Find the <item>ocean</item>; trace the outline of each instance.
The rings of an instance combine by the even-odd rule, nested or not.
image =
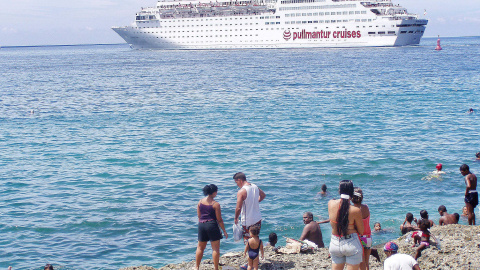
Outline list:
[[[328,198],[338,198],[338,181],[348,178],[363,189],[366,203],[371,209],[371,223],[380,222],[385,232],[374,236],[374,245],[399,237],[399,227],[408,211],[419,217],[419,210],[426,209],[438,224],[438,205],[445,204],[449,213],[462,211],[465,185],[458,166],[466,162],[474,173],[480,173],[480,162],[475,162],[475,153],[480,151],[480,37],[442,38],[443,51],[435,51],[436,38],[423,38],[420,46],[391,48],[222,50],[212,51],[135,51],[124,45],[106,45],[0,48],[0,55],[0,154],[0,268],[41,269],[48,262],[58,269],[117,269],[128,266],[147,265],[157,267],[194,259],[197,241],[197,206],[204,185],[213,183],[219,187],[218,197],[228,233],[232,231],[237,188],[232,178],[235,172],[245,172],[248,180],[262,188],[268,197],[260,204],[263,217],[261,238],[267,242],[269,232],[277,232],[282,246],[286,237],[298,238],[303,228],[302,213],[312,211],[316,220],[326,219]],[[243,250],[243,245],[230,238],[221,242],[221,253]],[[440,177],[429,176],[441,162],[446,174]],[[330,195],[326,198],[317,195],[322,184],[327,184]],[[327,245],[331,229],[327,223],[321,226]],[[211,250],[208,246],[203,259],[211,258]]]

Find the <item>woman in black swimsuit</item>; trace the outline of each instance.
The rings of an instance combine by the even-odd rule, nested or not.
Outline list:
[[[222,237],[219,227],[222,229],[226,239],[229,237],[225,229],[221,213],[220,204],[214,200],[217,194],[218,187],[212,183],[211,185],[207,185],[203,188],[203,192],[206,197],[200,200],[197,206],[197,212],[199,220],[198,231],[198,244],[196,252],[196,269],[198,270],[203,256],[204,251],[209,240],[211,242],[214,265],[215,270],[219,270],[220,244],[220,240]]]

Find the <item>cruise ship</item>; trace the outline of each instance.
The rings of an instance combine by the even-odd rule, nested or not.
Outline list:
[[[302,48],[347,47],[400,46],[418,45],[424,33],[428,20],[420,19],[418,15],[409,13],[407,9],[389,0],[252,0],[248,1],[230,0],[179,0],[167,1],[159,0],[154,7],[143,8],[136,14],[134,22],[129,26],[111,28],[117,33],[134,49],[232,49],[255,48]]]

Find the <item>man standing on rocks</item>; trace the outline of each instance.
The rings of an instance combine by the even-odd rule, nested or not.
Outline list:
[[[384,262],[384,270],[401,270],[406,269],[421,270],[416,260],[410,255],[397,253],[398,249],[398,245],[393,242],[387,242],[384,247],[384,251],[387,257],[387,258]]]
[[[465,176],[466,189],[465,194],[465,199],[464,199],[467,209],[468,219],[469,225],[474,225],[476,224],[475,220],[475,216],[474,209],[478,204],[478,194],[476,189],[477,183],[477,178],[474,174],[469,171],[469,166],[465,164],[464,164],[460,166],[460,171],[463,176]]]
[[[444,205],[440,205],[442,206],[439,206],[438,211],[440,215],[439,224],[440,226],[445,225],[454,224],[458,224],[458,222],[455,215],[453,214],[448,214],[447,211],[446,207]]]
[[[303,221],[305,225],[301,236],[299,240],[303,241],[304,240],[308,240],[316,244],[318,248],[323,248],[324,244],[321,230],[319,225],[320,224],[313,220],[313,214],[310,212],[305,212],[303,215]]]
[[[235,217],[234,221],[237,225],[241,215],[241,224],[243,228],[244,236],[244,240],[250,239],[249,230],[250,226],[256,226],[261,228],[261,215],[259,207],[259,203],[266,197],[266,194],[259,188],[254,184],[247,182],[246,175],[241,172],[237,172],[233,177],[234,181],[240,189],[237,193],[237,200],[235,212]]]

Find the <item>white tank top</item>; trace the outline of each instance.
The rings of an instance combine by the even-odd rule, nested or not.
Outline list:
[[[247,227],[253,225],[261,220],[261,215],[259,207],[259,196],[260,198],[259,188],[255,184],[246,185],[241,187],[247,191],[247,196],[242,206],[241,215],[241,224]]]

